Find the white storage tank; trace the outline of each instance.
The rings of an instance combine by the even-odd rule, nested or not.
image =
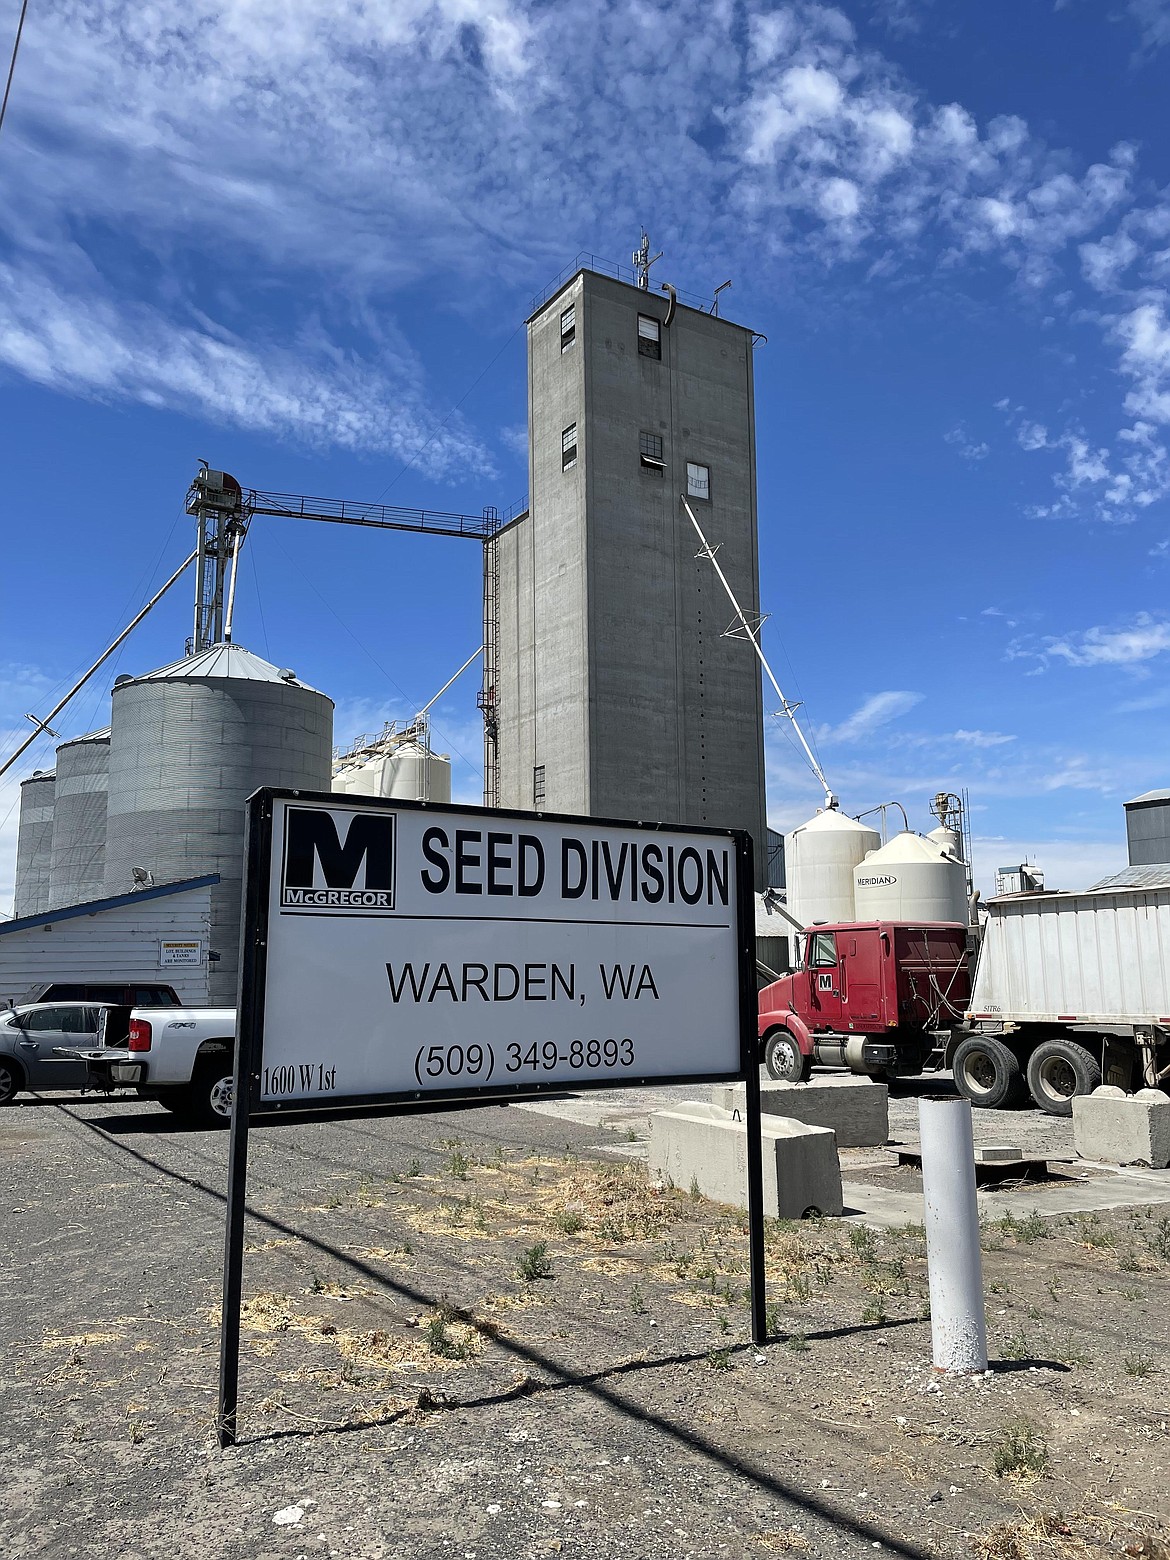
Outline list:
[[[50,881],[55,791],[55,774],[51,771],[35,771],[21,786],[15,877],[14,918],[35,915],[50,908]]]
[[[853,873],[856,920],[864,922],[883,920],[967,923],[968,905],[965,865],[937,842],[909,831],[897,835],[883,847],[869,853]]]
[[[929,841],[935,843],[944,851],[959,860],[963,860],[961,839],[955,830],[940,825],[926,834],[925,838]]]
[[[450,760],[448,756],[429,753],[419,743],[403,743],[390,757],[387,778],[388,788],[383,794],[394,799],[428,800],[439,803],[449,803],[451,795]]]
[[[109,727],[60,744],[57,755],[48,909],[58,909],[102,898],[104,890],[107,807],[111,747]]]
[[[380,747],[372,743],[364,753],[357,752],[340,760],[332,782],[332,789],[339,793],[400,800],[421,800],[449,804],[451,797],[451,763],[449,755],[431,752],[418,742],[408,739],[403,741],[388,741]]]
[[[815,922],[846,922],[854,919],[854,870],[868,853],[880,846],[880,835],[877,831],[832,808],[820,812],[785,837],[785,868],[789,911],[806,927]]]
[[[236,997],[246,798],[261,785],[328,792],[332,766],[332,700],[239,646],[221,644],[144,676],[118,679],[113,689],[109,821],[105,891],[111,895],[134,890],[134,867],[146,868],[160,884],[216,873],[220,881],[211,888],[211,941],[219,957],[210,969],[209,998],[213,1005],[234,1003]]]

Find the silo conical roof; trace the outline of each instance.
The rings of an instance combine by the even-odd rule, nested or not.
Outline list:
[[[940,842],[907,830],[891,838],[888,843],[868,855],[865,860],[866,867],[907,862],[936,862],[947,855],[945,848]]]
[[[876,830],[835,809],[824,809],[799,826],[792,833],[818,832],[857,833],[870,835],[876,838],[880,838]]]
[[[140,676],[128,679],[127,684],[156,680],[219,678],[274,683],[301,688],[311,692],[320,692],[297,680],[293,672],[278,667],[243,647],[232,643],[220,643]]]
[[[61,741],[58,745],[57,751],[64,747],[69,747],[77,744],[84,743],[108,741],[111,735],[111,726],[107,727]]]

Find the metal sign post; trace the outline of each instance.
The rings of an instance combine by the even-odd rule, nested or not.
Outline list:
[[[222,1310],[218,1434],[221,1447],[235,1442],[248,1138],[252,1123],[404,1108],[466,1107],[523,1094],[690,1082],[745,1082],[752,1337],[766,1341],[759,1073],[757,1048],[752,842],[746,832],[649,826],[617,821],[263,790],[249,799],[238,1021]]]

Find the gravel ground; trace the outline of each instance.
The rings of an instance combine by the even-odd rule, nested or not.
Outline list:
[[[0,1524],[3,1560],[74,1555],[276,1557],[630,1557],[873,1553],[1017,1560],[1063,1555],[1167,1552],[1167,1429],[1161,1373],[1170,1367],[1170,1206],[987,1226],[984,1261],[995,1369],[971,1382],[932,1377],[922,1232],[827,1223],[768,1226],[770,1342],[759,1350],[748,1341],[743,1216],[648,1182],[644,1168],[598,1150],[598,1126],[513,1108],[260,1129],[252,1137],[239,1447],[220,1452],[213,1435],[227,1136],[185,1130],[147,1104],[32,1100],[3,1112],[0,1177],[9,1241],[0,1324],[7,1357],[1,1442],[9,1485]]]

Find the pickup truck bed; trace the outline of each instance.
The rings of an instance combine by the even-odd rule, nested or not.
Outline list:
[[[143,1008],[130,1011],[127,1045],[85,1052],[86,1063],[112,1087],[134,1086],[141,1097],[156,1100],[172,1112],[205,1126],[225,1126],[230,1122],[233,1090],[236,1011],[232,1008]]]

